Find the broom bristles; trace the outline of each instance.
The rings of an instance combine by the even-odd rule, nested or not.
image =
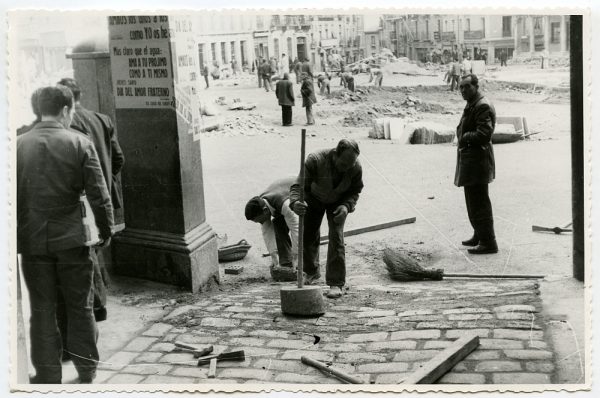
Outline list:
[[[389,249],[384,249],[383,259],[391,279],[399,281],[415,281],[427,279],[438,280],[442,280],[444,271],[441,269],[428,270],[419,265],[419,263],[414,259],[404,254],[399,251],[387,248]]]

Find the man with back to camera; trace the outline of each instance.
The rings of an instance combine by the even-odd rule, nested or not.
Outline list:
[[[292,108],[295,103],[295,99],[293,89],[293,83],[289,79],[289,73],[283,73],[283,79],[276,82],[275,92],[278,102],[282,109],[282,126],[292,126]]]
[[[268,251],[271,257],[273,266],[292,267],[296,264],[298,253],[298,217],[290,208],[290,188],[296,181],[295,176],[276,180],[261,194],[252,198],[245,206],[245,216],[247,220],[261,224],[262,234]]]
[[[305,283],[309,284],[320,278],[319,261],[320,229],[323,217],[327,215],[329,231],[328,235],[329,239],[326,268],[326,282],[330,287],[326,297],[333,298],[338,298],[342,296],[342,289],[345,284],[346,266],[343,230],[347,215],[355,210],[356,203],[363,188],[362,173],[362,168],[357,158],[360,153],[358,145],[354,140],[341,139],[335,148],[317,151],[308,155],[305,162],[305,172],[304,187],[305,201],[300,201],[301,182],[299,180],[290,187],[290,206],[296,214],[305,216],[303,236],[303,270],[305,274]]]
[[[459,86],[463,98],[467,103],[457,129],[457,138],[458,142],[456,171],[454,184],[459,187],[463,185],[468,216],[474,231],[472,238],[462,242],[464,246],[473,246],[468,252],[474,254],[490,254],[498,252],[494,229],[492,208],[489,196],[488,186],[495,177],[495,164],[493,148],[491,138],[495,128],[496,120],[495,110],[491,102],[480,93],[477,75],[470,74],[463,77]]]
[[[41,120],[34,128],[17,138],[17,239],[18,251],[22,256],[22,271],[29,294],[31,310],[31,360],[37,374],[31,378],[31,383],[60,384],[62,376],[61,355],[61,343],[56,316],[57,285],[61,286],[69,319],[67,350],[73,354],[73,361],[81,383],[91,383],[95,376],[99,357],[96,344],[97,330],[93,312],[93,294],[92,290],[93,264],[83,227],[80,195],[85,191],[93,212],[100,235],[100,246],[105,247],[110,243],[113,214],[109,193],[93,143],[84,136],[68,130],[74,113],[73,95],[67,87],[44,87],[39,94],[38,102]]]

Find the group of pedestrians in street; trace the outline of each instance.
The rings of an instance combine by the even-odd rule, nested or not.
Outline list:
[[[28,290],[31,309],[31,360],[36,372],[30,381],[37,384],[60,384],[62,377],[62,361],[71,359],[76,369],[81,383],[91,383],[95,377],[99,355],[97,347],[98,331],[95,322],[107,319],[106,302],[107,273],[104,267],[103,252],[110,243],[114,225],[113,210],[121,207],[122,201],[117,178],[125,162],[111,119],[106,115],[86,109],[81,103],[82,92],[77,82],[71,78],[64,78],[57,85],[37,89],[32,96],[32,107],[36,118],[33,123],[17,130],[17,245],[23,277]],[[89,228],[84,225],[85,201],[89,202],[100,237],[89,236]]]

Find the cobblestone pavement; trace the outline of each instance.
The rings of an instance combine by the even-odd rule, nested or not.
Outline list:
[[[275,283],[252,284],[200,298],[192,304],[178,307],[158,323],[153,324],[100,366],[96,383],[120,384],[124,383],[175,384],[208,383],[282,383],[335,384],[339,381],[301,363],[300,356],[305,355],[327,363],[361,379],[366,383],[397,384],[456,339],[468,331],[479,334],[480,346],[438,382],[450,384],[546,384],[555,381],[555,357],[540,314],[541,304],[537,281],[502,280],[478,281],[451,279],[435,282],[421,282],[350,286],[341,300],[326,300],[327,312],[319,318],[298,318],[281,315],[279,291],[283,284]],[[214,379],[208,379],[208,366],[198,367],[191,354],[174,351],[174,341],[214,346],[214,353],[244,350],[247,358],[242,362],[220,362]],[[315,335],[321,338],[315,345]]]

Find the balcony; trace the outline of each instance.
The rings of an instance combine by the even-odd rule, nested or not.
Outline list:
[[[483,30],[479,30],[473,31],[475,30],[471,30],[469,31],[464,31],[464,39],[467,40],[480,40],[485,38],[485,33]]]

